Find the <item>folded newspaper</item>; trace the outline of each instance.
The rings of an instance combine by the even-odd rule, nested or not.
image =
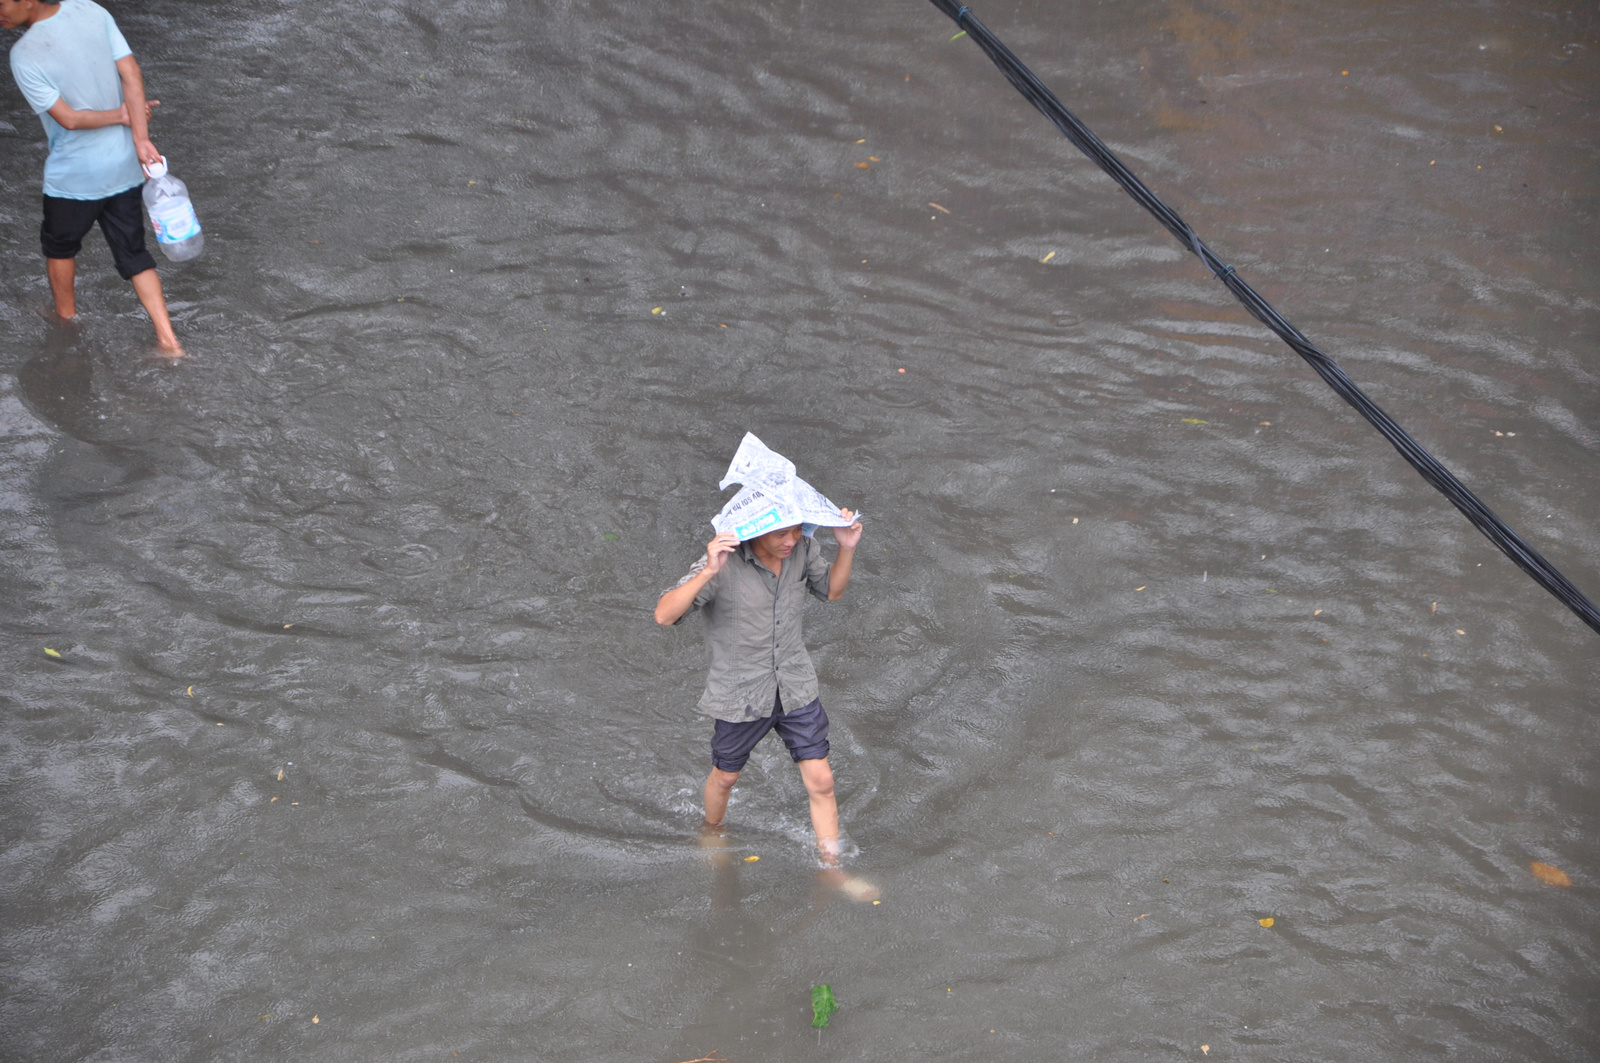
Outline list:
[[[753,434],[747,431],[718,489],[737,483],[742,488],[711,521],[717,533],[732,533],[742,542],[772,530],[800,524],[806,537],[813,535],[817,527],[848,527],[856,518],[845,519],[837,506],[797,475],[793,463],[767,447]]]

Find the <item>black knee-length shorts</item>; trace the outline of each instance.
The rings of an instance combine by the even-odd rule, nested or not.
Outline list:
[[[828,757],[830,750],[828,738],[829,720],[819,698],[791,712],[784,712],[780,694],[775,699],[773,716],[738,724],[716,719],[712,741],[713,762],[718,769],[729,772],[741,772],[754,748],[769,731],[776,730],[796,763],[808,759],[822,759]]]
[[[41,228],[41,246],[46,259],[74,259],[81,248],[83,239],[97,222],[111,250],[117,271],[126,280],[146,270],[156,268],[156,262],[146,247],[140,185],[107,198],[96,200],[79,200],[43,195],[44,218]]]

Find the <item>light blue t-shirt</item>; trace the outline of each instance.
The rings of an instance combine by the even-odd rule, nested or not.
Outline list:
[[[89,130],[67,130],[46,113],[60,99],[76,110],[114,110],[123,104],[121,80],[115,63],[132,52],[109,13],[91,0],[63,0],[56,14],[33,25],[10,50],[10,63],[14,79],[45,128],[50,150],[44,169],[44,193],[50,196],[83,200],[103,199],[142,184],[145,179],[134,148],[131,127],[118,125]]]

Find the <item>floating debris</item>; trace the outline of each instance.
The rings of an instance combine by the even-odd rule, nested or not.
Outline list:
[[[828,1025],[831,1014],[838,1009],[830,985],[825,984],[812,987],[811,994],[813,1013],[813,1019],[812,1026],[820,1030]]]
[[[1572,880],[1564,871],[1550,864],[1535,861],[1530,864],[1530,871],[1543,882],[1549,885],[1565,888],[1572,886]]]

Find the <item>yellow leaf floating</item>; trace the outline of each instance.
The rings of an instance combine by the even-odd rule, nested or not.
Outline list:
[[[1564,871],[1550,864],[1535,861],[1530,864],[1530,871],[1543,882],[1549,885],[1566,888],[1572,885],[1571,879]]]
[[[1042,264],[1048,262],[1055,257],[1056,253],[1055,251],[1051,251],[1040,260]]]
[[[1207,421],[1193,418],[1184,418],[1182,423],[1198,425],[1204,425],[1208,423]]]
[[[654,315],[663,314],[663,307],[656,307],[651,310],[651,313]]]
[[[750,863],[752,862],[756,862],[760,859],[758,855],[751,855],[744,858],[744,862]]]
[[[44,653],[53,658],[59,659],[63,656],[59,652],[54,649],[46,647],[44,649]]]
[[[1259,925],[1265,928],[1270,928],[1274,926],[1276,920],[1272,917],[1266,917],[1258,920]]]

